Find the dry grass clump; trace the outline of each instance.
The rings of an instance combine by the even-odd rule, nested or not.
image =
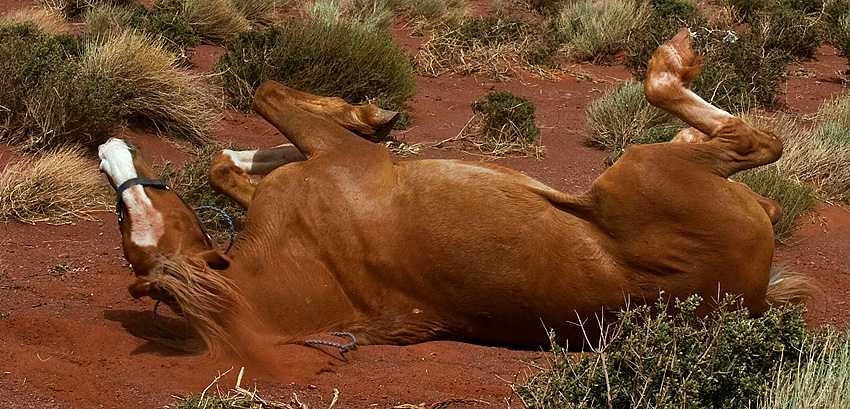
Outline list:
[[[294,392],[289,402],[281,402],[271,401],[260,398],[256,390],[252,391],[242,388],[241,382],[246,368],[242,367],[238,375],[236,384],[230,391],[223,392],[217,382],[231,371],[229,370],[221,374],[199,395],[193,395],[187,398],[177,406],[177,409],[229,409],[233,408],[256,409],[305,409],[309,407],[300,401]],[[334,395],[328,407],[330,409],[335,406],[339,398],[339,391],[334,388]],[[206,393],[215,385],[216,387],[215,394]]]
[[[252,23],[266,25],[274,22],[278,13],[284,10],[290,2],[290,0],[232,0],[235,6],[245,19]]]
[[[828,126],[813,127],[799,123],[789,116],[782,116],[778,118],[771,118],[749,115],[744,119],[757,127],[774,132],[784,143],[783,156],[776,163],[777,170],[782,174],[814,187],[822,198],[846,203],[850,201],[850,166],[846,166],[850,161],[850,134],[840,128]]]
[[[62,148],[43,153],[39,158],[32,157],[7,165],[0,173],[0,221],[16,220],[28,223],[43,221],[60,224],[69,223],[78,218],[85,216],[89,206],[103,205],[106,191],[98,174],[94,170],[92,165],[84,156],[81,150],[76,148]]]
[[[240,33],[249,29],[251,25],[238,9],[232,0],[183,0],[183,11],[189,23],[201,38],[216,44],[225,42],[234,38]]]
[[[591,143],[606,151],[619,155],[630,145],[669,141],[684,125],[665,112],[649,104],[644,96],[642,84],[629,80],[608,91],[599,98],[589,104],[587,109],[588,125],[591,131]]]
[[[416,58],[418,72],[423,75],[439,76],[445,74],[457,74],[464,75],[481,74],[495,80],[505,80],[518,69],[527,69],[533,73],[545,76],[550,75],[553,58],[559,45],[555,36],[542,23],[536,24],[527,21],[503,17],[485,17],[483,18],[467,18],[456,27],[444,27],[437,30],[431,40],[424,44]]]
[[[393,16],[392,12],[388,5],[386,0],[319,0],[303,9],[304,16],[313,23],[333,28],[341,23],[350,25],[366,31],[377,32],[385,30],[389,27]]]
[[[813,206],[816,200],[816,193],[814,189],[786,173],[782,173],[776,163],[736,173],[732,178],[749,186],[752,190],[761,195],[772,199],[778,202],[782,209],[782,217],[774,227],[774,236],[780,240],[785,240],[791,237],[799,228],[797,221],[801,216]]]
[[[563,48],[568,58],[574,61],[597,61],[612,58],[614,54],[624,49],[629,33],[635,30],[639,30],[647,23],[651,13],[650,2],[622,0],[579,0],[560,3],[552,19],[555,30],[564,44]]]
[[[81,64],[83,71],[103,73],[106,77],[114,79],[125,92],[126,116],[145,121],[161,132],[188,140],[197,144],[205,144],[211,140],[209,135],[219,119],[211,94],[200,86],[196,77],[177,67],[178,59],[174,54],[168,51],[162,42],[145,35],[128,30],[114,34],[102,43],[98,40],[91,40],[85,44]]]
[[[71,29],[61,13],[53,9],[41,8],[26,8],[1,16],[0,17],[0,24],[14,25],[32,21],[41,31],[55,35],[69,34]]]
[[[818,113],[818,122],[823,125],[830,124],[834,124],[843,127],[848,134],[850,133],[850,92],[846,92],[839,95],[832,100],[824,102],[819,108]],[[847,138],[850,139],[850,135]]]

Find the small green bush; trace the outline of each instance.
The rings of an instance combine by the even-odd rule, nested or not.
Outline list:
[[[825,4],[824,10],[826,38],[833,46],[837,48],[842,55],[850,61],[850,1],[844,0],[828,0]]]
[[[508,92],[493,92],[488,94],[482,99],[470,104],[478,122],[470,128],[470,133],[466,136],[484,153],[499,156],[515,153],[534,156],[540,153],[536,140],[540,130],[535,124],[534,105],[529,101]]]
[[[550,369],[543,369],[522,385],[513,387],[527,408],[539,408],[749,408],[768,392],[780,368],[792,366],[801,359],[801,352],[807,336],[803,307],[774,308],[757,318],[749,318],[746,309],[738,309],[732,296],[727,296],[713,313],[703,318],[693,315],[701,300],[697,295],[682,301],[676,301],[674,309],[660,300],[654,308],[641,306],[619,313],[617,321],[606,328],[604,341],[591,354],[573,355],[554,342]]]
[[[820,46],[821,40],[816,20],[808,18],[805,12],[787,7],[774,7],[768,10],[755,12],[749,20],[754,39],[762,47],[769,52],[779,51],[792,57],[801,58],[809,58],[813,57],[815,50]]]
[[[732,178],[747,185],[754,191],[763,196],[777,201],[782,209],[782,218],[774,227],[774,234],[780,240],[789,239],[798,228],[797,220],[815,204],[816,197],[815,190],[811,187],[803,184],[787,175],[780,172],[776,165],[767,165],[735,174]]]
[[[611,59],[615,53],[623,49],[628,34],[632,31],[642,30],[650,15],[650,7],[648,3],[622,0],[580,0],[573,2],[565,2],[560,4],[553,18],[553,24],[569,60],[577,61],[597,61]]]
[[[241,109],[250,106],[255,89],[265,80],[275,80],[302,91],[325,96],[336,96],[353,103],[359,103],[374,99],[400,104],[412,97],[415,83],[411,62],[400,47],[393,43],[392,38],[385,32],[364,30],[353,24],[342,22],[332,27],[309,22],[304,23],[290,21],[267,30],[242,33],[238,38],[226,45],[227,53],[220,58],[217,64],[218,80],[233,96],[233,104]]]
[[[183,9],[183,0],[165,0],[156,2],[149,10],[143,6],[138,6],[133,9],[133,13],[128,23],[130,27],[136,28],[163,38],[173,46],[181,49],[198,46],[202,41],[201,36],[191,24],[187,15]]]

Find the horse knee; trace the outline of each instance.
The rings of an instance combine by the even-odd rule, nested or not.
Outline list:
[[[209,184],[213,190],[231,198],[244,208],[247,208],[253,195],[254,187],[246,170],[236,164],[231,155],[225,150],[213,159],[208,174]]]

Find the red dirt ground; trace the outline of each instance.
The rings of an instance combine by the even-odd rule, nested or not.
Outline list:
[[[125,288],[132,276],[121,251],[115,214],[96,211],[91,218],[69,226],[33,225],[11,222],[0,224],[0,352],[0,405],[10,408],[176,407],[180,396],[202,392],[219,373],[229,370],[232,365],[206,361],[202,356],[188,355],[146,339],[171,336],[151,320],[152,300],[132,300]],[[241,385],[258,388],[262,397],[286,402],[294,395],[313,408],[329,407],[336,388],[340,392],[336,408],[389,408],[402,403],[449,408],[522,406],[509,385],[532,371],[529,362],[545,363],[546,353],[446,342],[432,342],[403,347],[389,346],[362,346],[344,357],[301,346],[281,347],[286,377],[269,381],[248,370]],[[523,75],[504,84],[477,77],[419,78],[413,107],[414,125],[406,131],[395,131],[394,136],[409,143],[441,140],[456,135],[471,116],[470,103],[492,90],[509,91],[533,101],[537,108],[537,120],[546,154],[543,160],[515,158],[501,159],[496,162],[526,173],[570,194],[583,191],[603,170],[605,153],[586,147],[585,107],[605,90],[630,75],[622,68],[582,65],[576,68],[591,74],[595,81],[581,81],[567,75],[553,83]],[[850,328],[846,302],[850,299],[850,209],[823,203],[803,219],[804,227],[790,243],[778,245],[776,261],[817,279],[825,291],[822,300],[809,306],[810,325],[831,324],[841,328]],[[840,77],[848,62],[825,45],[814,59],[788,68],[792,75],[785,86],[787,110],[798,113],[813,113],[821,101],[847,89]],[[220,141],[255,147],[267,147],[282,143],[280,133],[251,113],[229,112],[224,115],[217,136]],[[189,155],[145,132],[126,128],[117,133],[140,147],[152,161],[183,162]],[[204,45],[195,50],[196,71],[208,71],[221,49]],[[454,151],[426,150],[415,157],[483,159]],[[409,30],[399,27],[393,33],[412,54],[423,39],[408,36]],[[160,320],[169,330],[186,334],[185,322],[165,311]],[[21,157],[17,149],[0,143],[0,167]],[[33,3],[20,0],[0,0],[0,12],[8,12]],[[237,367],[221,380],[225,386],[234,384]],[[92,172],[98,169],[92,152]],[[489,2],[479,1],[476,10]]]

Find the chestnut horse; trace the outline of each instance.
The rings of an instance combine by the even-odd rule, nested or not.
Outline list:
[[[705,300],[698,313],[708,313],[722,294],[737,294],[752,314],[762,314],[778,297],[783,280],[770,284],[774,242],[772,225],[781,214],[778,204],[727,178],[734,173],[778,160],[782,151],[780,140],[711,105],[688,89],[701,64],[691,51],[689,34],[685,29],[653,54],[644,86],[647,101],[690,124],[673,142],[631,147],[581,195],[564,194],[515,171],[491,164],[446,160],[393,161],[385,147],[363,138],[386,133],[396,117],[371,105],[354,107],[338,99],[308,95],[271,81],[256,91],[253,108],[284,134],[293,144],[254,152],[222,151],[210,170],[211,184],[247,208],[247,223],[227,256],[214,248],[197,223],[195,214],[158,180],[133,147],[113,138],[100,147],[101,167],[118,190],[124,251],[137,277],[130,294],[162,300],[196,326],[211,351],[242,355],[253,353],[244,345],[281,344],[327,331],[350,331],[361,343],[407,344],[439,339],[523,347],[548,344],[547,326],[574,346],[584,344],[586,331],[599,314],[619,310],[629,302],[655,302],[661,292],[672,298],[700,294]],[[252,174],[266,175],[256,184],[249,179]]]

